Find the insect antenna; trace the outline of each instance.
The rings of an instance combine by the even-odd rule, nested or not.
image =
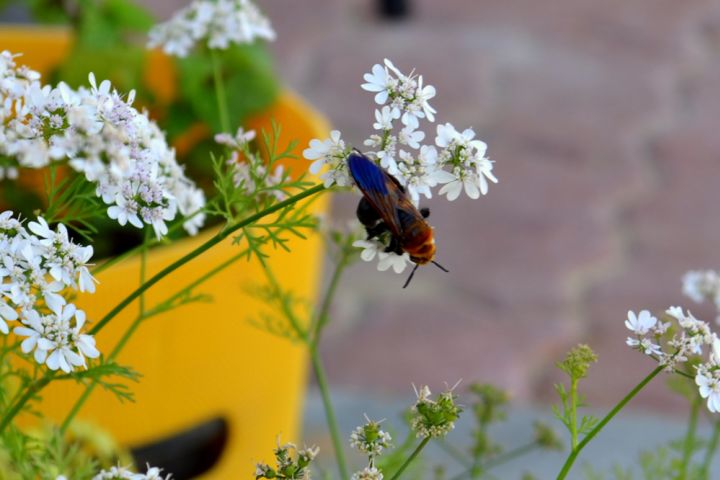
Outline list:
[[[432,261],[430,262],[439,268],[443,271],[449,273],[449,270],[444,267],[438,263],[434,261]]]
[[[415,272],[419,266],[419,264],[415,264],[415,266],[412,271],[407,280],[403,286],[403,289],[407,287],[412,279],[415,273]]]

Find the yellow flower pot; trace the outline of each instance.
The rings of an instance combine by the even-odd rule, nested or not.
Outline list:
[[[120,364],[131,366],[143,375],[140,383],[131,385],[137,402],[120,404],[113,395],[97,388],[77,417],[95,422],[112,433],[124,445],[132,446],[153,442],[214,418],[222,418],[228,428],[227,442],[219,462],[203,478],[214,479],[251,478],[255,461],[269,460],[278,434],[286,441],[297,439],[306,377],[306,352],[302,346],[272,335],[252,325],[250,321],[268,307],[245,291],[248,285],[266,282],[258,262],[243,259],[212,278],[195,291],[212,295],[212,303],[194,303],[152,318],[144,322],[118,358]],[[71,42],[68,31],[0,26],[0,48],[24,54],[18,61],[44,74],[63,60]],[[308,240],[292,239],[288,244],[293,253],[275,252],[268,261],[280,282],[301,298],[314,299],[321,271],[321,240],[313,234]],[[283,92],[269,111],[247,123],[250,128],[269,130],[272,118],[282,126],[281,146],[294,138],[299,141],[295,154],[301,157],[301,149],[311,138],[327,136],[327,122],[290,92]],[[91,321],[97,321],[139,285],[139,259],[133,257],[98,274],[99,284],[95,295],[83,295],[79,302]],[[178,270],[150,290],[144,299],[149,308],[240,251],[229,239]],[[44,391],[40,410],[51,419],[61,422],[82,391],[74,382],[57,382]],[[147,275],[152,275],[214,235],[215,230],[150,251]],[[107,354],[136,317],[139,307],[136,301],[114,319],[97,337],[98,348]],[[171,96],[173,89],[172,62],[154,51],[150,56],[153,68],[149,83],[158,95]],[[313,203],[312,210],[320,214],[326,207],[325,197]],[[306,168],[307,161],[298,160],[296,170]]]

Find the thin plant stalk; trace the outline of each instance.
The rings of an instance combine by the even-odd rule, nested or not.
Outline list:
[[[318,184],[285,200],[256,213],[233,225],[226,228],[210,239],[156,274],[130,294],[118,304],[107,314],[90,330],[90,334],[96,335],[109,322],[142,294],[168,275],[221,242],[237,230],[254,223],[268,215],[294,204],[299,201],[325,190],[324,185]],[[6,427],[32,397],[49,383],[56,373],[51,371],[29,386],[25,395],[5,413],[0,421],[0,434]]]
[[[337,465],[342,480],[348,480],[349,477],[344,454],[343,445],[330,395],[329,387],[323,365],[316,347],[310,347],[310,354],[315,375],[322,398],[325,413],[328,426],[333,444]]]
[[[394,480],[398,479],[401,475],[407,468],[412,462],[420,453],[429,442],[432,437],[425,437],[392,477],[391,476],[390,480]]]
[[[701,469],[701,479],[708,480],[709,478],[710,467],[718,446],[718,443],[720,439],[720,421],[716,421],[714,425],[712,436],[707,446],[705,453],[704,458]]]
[[[213,67],[213,76],[221,127],[224,132],[230,133],[230,125],[227,102],[222,74],[222,68],[219,56],[215,49],[210,49]]]
[[[199,256],[221,242],[233,233],[242,228],[252,224],[265,217],[297,202],[311,196],[324,190],[325,188],[322,184],[318,184],[291,197],[281,202],[275,204],[240,221],[234,225],[227,227],[215,236],[153,276],[143,285],[130,294],[107,314],[91,329],[90,333],[94,335],[98,333],[110,321],[120,312],[136,299],[144,292],[168,275],[195,258]]]
[[[570,396],[570,420],[569,424],[571,436],[571,450],[576,450],[578,443],[577,413],[578,394],[577,389],[579,379],[574,377],[571,379]]]
[[[651,381],[660,373],[662,372],[664,367],[658,366],[613,407],[611,411],[579,442],[576,448],[572,449],[561,470],[556,479],[561,480],[566,478],[577,457],[584,447],[612,420],[618,412],[622,410],[629,401],[633,398]]]
[[[314,319],[309,331],[309,339],[312,347],[316,347],[319,342],[321,333],[328,320],[329,311],[342,275],[349,262],[351,254],[350,246],[352,238],[349,236],[348,244],[342,246],[339,258],[336,263],[331,279],[322,301],[320,309]]]
[[[94,276],[132,256],[142,251],[145,245],[141,243],[127,251],[112,257],[93,267],[91,272]],[[183,227],[183,223],[206,211],[204,207],[198,209],[190,215],[183,217],[183,221],[172,224],[168,228],[168,235],[174,233]],[[167,241],[166,237],[159,239],[152,237],[148,246],[153,246]]]
[[[327,323],[329,310],[336,293],[342,275],[349,262],[350,253],[349,244],[353,240],[349,236],[346,244],[342,245],[339,259],[336,263],[330,282],[324,294],[320,309],[313,319],[305,339],[310,351],[314,371],[322,397],[328,427],[330,431],[339,471],[343,480],[348,479],[348,472],[341,438],[335,415],[330,393],[321,359],[318,352],[318,346],[322,330]]]
[[[680,468],[680,478],[686,478],[689,464],[693,455],[695,443],[699,412],[701,405],[701,399],[699,396],[695,396],[692,401],[688,423],[688,429],[683,444],[683,453]]]

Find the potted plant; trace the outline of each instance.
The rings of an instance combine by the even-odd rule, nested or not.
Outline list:
[[[78,406],[78,399],[88,392],[86,386],[68,382],[53,383],[43,393],[42,413],[61,424],[76,405],[79,417],[106,427],[123,445],[146,446],[200,426],[216,429],[207,437],[187,440],[186,451],[203,447],[192,443],[212,441],[224,443],[224,453],[208,478],[226,478],[248,469],[254,460],[265,457],[278,432],[296,437],[306,378],[306,352],[264,332],[256,323],[263,318],[265,303],[252,288],[264,274],[256,258],[238,261],[229,269],[223,266],[240,253],[230,237],[197,261],[188,263],[141,298],[146,305],[160,305],[187,287],[189,280],[213,273],[200,287],[186,290],[185,294],[212,297],[212,301],[191,304],[139,321],[136,300],[97,336],[98,345],[121,345],[116,361],[130,365],[143,375],[143,381],[132,386],[136,402],[120,404],[111,392],[96,389]],[[149,249],[143,266],[139,255],[97,261],[99,286],[95,295],[81,295],[77,302],[90,319],[98,320],[139,285],[141,274],[147,279],[218,234],[218,226],[195,235]],[[282,89],[269,106],[245,119],[245,128],[272,134],[275,125],[282,125],[273,139],[276,145],[292,147],[286,153],[301,157],[301,147],[312,138],[327,136],[327,122],[294,94]],[[77,49],[77,37],[67,28],[3,26],[0,30],[0,44],[4,49],[24,54],[18,61],[45,75],[68,70],[64,63]],[[267,260],[283,284],[299,298],[314,299],[320,272],[320,238],[311,234],[306,239],[288,238],[284,246],[294,254],[280,253]],[[175,101],[182,72],[166,55],[156,50],[146,53],[141,64],[152,66],[144,76],[148,97],[157,100],[151,108],[160,116],[171,116],[187,106]],[[184,136],[176,132],[175,144],[182,154],[192,155],[192,146],[210,137],[209,132],[219,130],[219,125],[175,124],[173,129],[185,128]],[[47,173],[28,181],[26,172],[20,172],[18,183],[26,188],[42,185]],[[306,169],[301,160],[283,159],[284,168],[297,174]],[[322,197],[308,208],[308,213],[319,215],[327,204]],[[126,338],[136,328],[142,329],[142,338]],[[24,425],[35,423],[30,414],[21,414]],[[102,269],[110,261],[113,268]]]

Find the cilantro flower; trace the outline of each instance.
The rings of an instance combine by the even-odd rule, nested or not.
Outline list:
[[[349,154],[349,150],[342,139],[339,131],[333,130],[330,134],[330,138],[323,140],[314,139],[310,141],[309,147],[302,152],[306,159],[314,161],[309,168],[310,172],[316,175],[323,171],[320,177],[324,182],[325,186],[329,187],[335,184],[342,186],[350,185],[350,177],[346,162],[347,155]],[[327,165],[327,170],[323,170]]]
[[[76,244],[69,238],[67,229],[61,223],[54,230],[42,217],[28,223],[28,230],[9,212],[1,212],[0,217],[0,332],[6,335],[10,333],[10,323],[14,334],[22,338],[20,348],[23,353],[32,355],[37,363],[44,364],[51,370],[61,370],[68,373],[79,367],[86,367],[86,358],[97,358],[100,354],[91,335],[84,333],[86,320],[85,313],[67,300],[78,291],[95,292],[95,280],[89,272],[87,263],[90,259],[93,251],[91,247]]]
[[[13,55],[3,52],[0,56],[0,103],[0,156],[7,157],[9,165],[2,168],[41,168],[62,160],[96,186],[96,195],[108,206],[107,215],[122,225],[129,223],[137,228],[152,227],[158,239],[168,233],[166,222],[174,220],[177,215],[194,216],[193,222],[184,224],[188,232],[196,233],[204,217],[195,213],[204,206],[205,200],[201,190],[185,175],[163,133],[153,121],[133,107],[134,91],[123,97],[107,80],[98,83],[92,72],[88,76],[89,86],[74,90],[61,82],[56,88],[41,84],[39,75],[15,64]],[[84,278],[81,284],[92,289]]]
[[[380,422],[371,421],[366,415],[367,422],[363,425],[355,428],[350,437],[350,445],[354,448],[366,454],[371,457],[380,456],[383,450],[390,447],[392,439],[389,433],[383,431],[380,427]]]
[[[268,18],[264,16],[255,4],[249,0],[195,0],[191,4],[175,13],[170,20],[155,26],[149,32],[148,48],[161,47],[166,54],[179,57],[186,57],[198,43],[206,43],[210,49],[227,49],[233,44],[238,45],[252,43],[257,39],[274,40],[276,36]]]
[[[412,408],[411,428],[419,438],[434,437],[445,437],[455,426],[455,422],[459,417],[462,410],[455,402],[455,396],[450,388],[439,395],[436,401],[431,398],[432,394],[428,386],[423,386],[418,390],[416,389],[417,400],[415,404]]]

